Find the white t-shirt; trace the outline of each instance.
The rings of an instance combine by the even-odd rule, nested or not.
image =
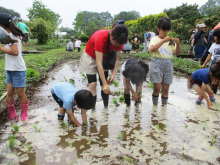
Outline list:
[[[214,61],[220,60],[220,44],[213,43],[210,48],[209,50],[210,54],[211,52],[212,54],[211,60],[216,60]]]
[[[78,40],[75,42],[75,47],[79,48],[81,46],[81,42],[82,41]]]
[[[18,48],[19,54],[16,56],[10,55],[6,53],[5,56],[5,70],[12,71],[26,71],[26,66],[24,60],[22,56],[22,49],[21,40],[13,35],[14,34],[10,33],[9,34],[12,39],[19,41],[15,43],[14,44],[18,46]],[[11,49],[10,45],[11,46],[13,44],[7,44],[3,46],[6,47],[4,48]]]

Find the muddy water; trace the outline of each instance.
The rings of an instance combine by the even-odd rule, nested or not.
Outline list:
[[[14,122],[6,122],[1,125],[0,144],[0,164],[7,164],[77,164],[82,165],[91,164],[220,164],[220,95],[216,96],[217,101],[212,107],[213,110],[207,110],[206,103],[199,105],[195,105],[196,94],[191,90],[187,90],[187,78],[179,77],[174,76],[174,83],[170,86],[169,100],[169,104],[165,106],[161,106],[160,100],[158,106],[153,106],[151,99],[152,89],[145,83],[143,89],[142,103],[136,106],[132,103],[131,107],[127,108],[125,104],[119,102],[120,106],[115,106],[112,101],[113,97],[119,99],[120,96],[111,96],[109,108],[104,109],[99,92],[96,110],[91,110],[87,112],[89,121],[87,127],[75,127],[68,121],[67,115],[62,123],[57,120],[57,115],[59,108],[51,96],[50,89],[55,83],[67,80],[71,78],[75,80],[75,84],[77,89],[87,88],[87,82],[75,66],[77,62],[71,61],[56,68],[49,73],[49,77],[46,82],[36,87],[31,102],[28,122],[12,121]],[[117,79],[120,83],[119,87],[110,86],[111,91],[123,91],[122,77],[119,71],[117,75]],[[10,149],[8,137],[11,133],[16,134],[16,139],[14,148]],[[79,109],[74,114],[80,122],[82,122]],[[15,133],[12,128],[15,123],[20,127],[19,131]],[[101,88],[98,84],[98,92]]]

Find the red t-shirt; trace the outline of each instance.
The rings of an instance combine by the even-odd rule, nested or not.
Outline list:
[[[107,52],[107,47],[108,31],[110,30],[98,30],[100,31],[96,31],[91,37],[86,45],[85,52],[90,56],[95,59],[96,59],[95,51],[102,52],[104,54],[108,53]],[[110,41],[110,43],[109,52],[113,52],[114,50],[119,51],[121,51],[123,49],[123,45],[115,46],[112,45]]]

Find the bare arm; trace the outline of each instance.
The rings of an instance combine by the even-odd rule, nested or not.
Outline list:
[[[207,85],[204,83],[202,83],[201,92],[206,101],[207,101],[207,105],[208,109],[210,109],[211,103],[211,102],[208,97],[206,93],[206,91]]]
[[[85,125],[87,122],[87,117],[86,110],[82,109],[81,110],[81,114],[83,122]]]
[[[133,89],[130,82],[130,78],[125,78],[126,82],[126,83],[128,86],[128,87],[132,94],[132,100],[133,100],[137,101],[138,99],[138,95]]]
[[[96,61],[99,74],[102,81],[103,85],[107,85],[107,80],[105,78],[103,66],[103,53],[101,52],[95,51],[96,57]]]
[[[191,46],[193,46],[195,41],[195,38],[193,38],[191,44]]]
[[[180,46],[180,42],[178,38],[175,38],[174,41],[176,43],[176,47],[175,54],[178,55],[179,55],[181,51]]]
[[[202,68],[204,68],[206,64],[210,61],[212,54],[211,52],[206,59],[202,66]]]
[[[0,50],[8,54],[8,55],[17,56],[18,56],[19,52],[18,50],[18,46],[15,44],[13,44],[9,47],[12,49],[3,48],[5,47],[0,46]]]
[[[115,78],[116,73],[118,68],[119,58],[119,57],[121,53],[120,51],[116,51],[116,57],[115,66],[113,70],[112,69],[112,74],[110,78],[110,82],[112,82]]]
[[[71,121],[78,126],[82,126],[81,125],[78,121],[74,116],[72,111],[68,110],[67,109],[67,113]]]

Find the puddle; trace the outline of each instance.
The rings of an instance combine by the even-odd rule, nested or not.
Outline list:
[[[144,83],[142,102],[136,107],[133,102],[129,108],[123,103],[119,102],[120,106],[115,106],[112,101],[113,97],[119,99],[120,96],[110,96],[110,104],[108,109],[104,109],[100,93],[97,93],[98,101],[96,105],[96,110],[87,112],[88,118],[88,127],[74,127],[67,119],[67,114],[63,122],[57,121],[57,115],[59,108],[51,96],[50,92],[50,88],[58,82],[67,80],[71,78],[75,80],[75,84],[77,89],[87,88],[87,82],[75,66],[78,61],[71,61],[57,67],[49,73],[48,79],[42,84],[36,87],[32,96],[29,114],[29,119],[27,122],[15,121],[10,122],[8,121],[1,123],[0,140],[0,164],[81,164],[85,165],[90,164],[220,164],[220,111],[217,111],[220,106],[220,95],[216,96],[216,103],[212,105],[213,110],[208,110],[205,102],[201,105],[195,105],[196,93],[187,88],[187,78],[174,76],[174,82],[170,88],[168,105],[162,107],[160,100],[158,106],[153,106],[151,99],[152,89],[148,87],[148,83]],[[119,87],[110,86],[111,91],[123,91],[122,77],[119,71],[116,78],[119,82]],[[12,133],[17,135],[13,149],[9,149],[9,137]],[[13,133],[12,126],[16,124],[21,127],[17,133]],[[81,122],[80,110],[75,110],[75,117]],[[101,90],[98,82],[97,91]]]

